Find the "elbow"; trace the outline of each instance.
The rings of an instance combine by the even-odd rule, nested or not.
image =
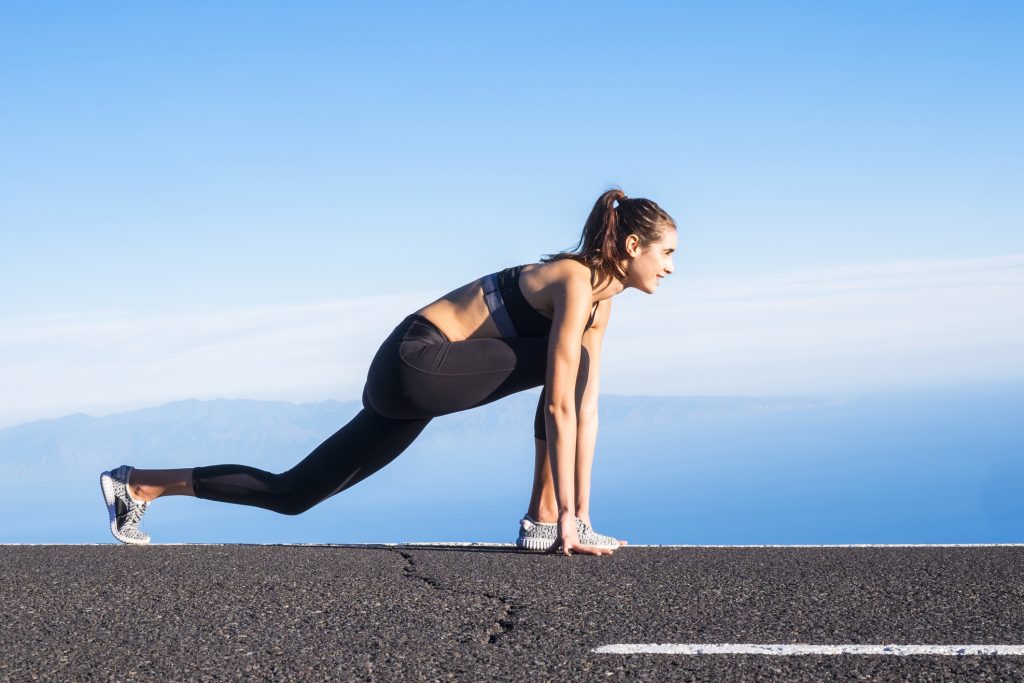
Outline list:
[[[554,401],[547,404],[545,408],[546,414],[552,418],[557,423],[567,420],[576,420],[576,408],[573,401]]]

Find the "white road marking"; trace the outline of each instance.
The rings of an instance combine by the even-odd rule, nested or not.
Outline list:
[[[607,654],[672,654],[695,655],[720,654],[803,655],[840,655],[844,654],[867,655],[893,655],[897,656],[920,655],[941,655],[948,656],[971,655],[1024,655],[1024,645],[998,645],[994,644],[956,645],[923,644],[909,645],[888,644],[884,645],[841,644],[833,645],[788,644],[611,644],[592,649],[594,653]]]

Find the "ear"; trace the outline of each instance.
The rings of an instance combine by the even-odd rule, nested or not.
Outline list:
[[[624,246],[627,254],[630,256],[635,257],[640,254],[641,250],[639,238],[635,234],[631,234],[626,237]]]

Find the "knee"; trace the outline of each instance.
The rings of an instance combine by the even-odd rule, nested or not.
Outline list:
[[[371,391],[369,383],[363,388],[362,399],[362,404],[365,410],[375,414],[394,419],[399,419],[393,406],[394,402],[387,396],[382,396],[380,391]]]
[[[282,501],[274,510],[280,514],[291,516],[296,516],[301,514],[312,508],[315,504],[308,504],[301,501]]]
[[[397,392],[377,391],[372,392],[364,389],[362,402],[365,409],[371,413],[392,420],[404,420],[424,417],[425,411],[418,409],[410,404],[407,396],[393,395]]]
[[[278,474],[274,492],[274,511],[284,515],[295,516],[301,514],[315,506],[320,500],[293,481],[287,477],[287,473]]]

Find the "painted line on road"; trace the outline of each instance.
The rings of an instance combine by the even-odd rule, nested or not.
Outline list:
[[[694,655],[727,654],[796,655],[888,655],[901,656],[924,655],[959,656],[966,655],[1024,655],[1024,645],[988,644],[962,645],[920,644],[902,645],[891,644],[881,645],[844,644],[828,645],[796,644],[611,644],[594,648],[592,652],[603,654],[671,654]]]

